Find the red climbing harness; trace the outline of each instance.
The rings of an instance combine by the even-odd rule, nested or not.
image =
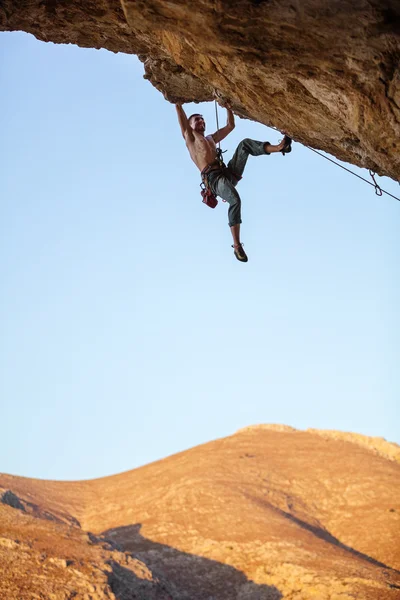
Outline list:
[[[208,177],[209,173],[215,170],[220,170],[220,166],[218,161],[216,161],[210,165],[207,165],[201,172],[202,181],[200,185],[201,189],[202,201],[204,203],[211,208],[215,208],[218,204],[218,200],[212,191],[209,184]]]
[[[204,203],[208,206],[212,208],[216,207],[218,203],[217,199],[209,187],[207,187],[205,183],[201,182],[203,183],[200,184],[202,189],[201,188],[202,202]]]

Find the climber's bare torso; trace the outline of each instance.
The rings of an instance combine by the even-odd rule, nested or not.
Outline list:
[[[191,157],[193,161],[201,172],[204,169],[209,165],[216,161],[217,155],[216,145],[211,135],[206,136],[193,130],[185,134],[185,141]]]
[[[177,104],[176,108],[179,122],[183,136],[192,159],[201,172],[208,166],[215,162],[217,158],[217,151],[216,144],[225,138],[234,128],[234,116],[231,109],[227,107],[227,125],[219,129],[212,135],[205,135],[206,124],[202,115],[196,113],[187,118],[181,104]]]

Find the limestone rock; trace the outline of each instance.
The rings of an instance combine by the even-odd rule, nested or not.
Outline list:
[[[148,599],[153,600],[354,600],[398,600],[400,596],[400,464],[395,460],[397,446],[383,440],[339,432],[299,431],[287,426],[250,426],[229,437],[214,441],[129,472],[90,481],[68,482],[41,481],[0,474],[0,487],[12,491],[25,505],[34,504],[38,509],[31,514],[0,504],[0,597],[9,600],[55,599],[102,600]]]
[[[146,77],[172,102],[205,101],[213,99],[216,91],[221,99],[230,99],[235,113],[286,132],[299,142],[325,151],[341,159],[400,180],[400,4],[397,0],[239,0],[235,2],[206,0],[189,3],[183,0],[120,0],[101,0],[95,3],[84,0],[68,0],[59,3],[48,0],[3,0],[0,10],[0,30],[24,30],[43,40],[138,54],[144,64]]]
[[[400,464],[400,447],[398,444],[387,442],[384,438],[378,437],[371,437],[359,434],[349,433],[340,431],[308,429],[308,431],[329,439],[341,440],[355,444],[357,444],[370,450],[385,458],[395,461]]]

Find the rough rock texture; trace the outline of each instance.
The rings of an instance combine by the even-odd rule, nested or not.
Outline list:
[[[0,496],[13,502],[0,504],[0,597],[9,600],[71,600],[129,600],[136,598],[155,600],[394,600],[400,599],[400,467],[396,459],[397,445],[384,442],[385,457],[378,453],[384,440],[336,432],[299,431],[283,426],[249,427],[232,436],[206,444],[132,471],[96,480],[76,482],[50,482],[0,474]]]
[[[3,0],[0,10],[0,30],[24,30],[43,40],[138,54],[145,66],[146,76],[171,102],[212,100],[216,91],[222,99],[230,99],[236,113],[287,132],[300,142],[326,151],[344,160],[400,180],[400,4],[398,0],[238,0],[199,0],[190,4],[185,0],[122,0],[122,5],[116,0],[64,0]]]
[[[113,544],[105,542],[75,526],[70,527],[27,515],[9,507],[0,507],[0,599],[5,600],[112,600],[170,600],[173,592],[164,581],[153,574],[144,563],[125,552],[118,551]]]

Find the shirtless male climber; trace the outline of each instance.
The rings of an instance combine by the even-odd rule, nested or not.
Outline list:
[[[213,134],[205,136],[205,122],[201,114],[193,114],[188,119],[180,103],[175,105],[181,130],[191,157],[201,173],[203,182],[212,192],[215,196],[219,196],[229,204],[228,218],[233,240],[233,247],[236,258],[242,262],[247,262],[248,258],[240,241],[241,207],[241,199],[235,188],[237,184],[242,177],[249,154],[257,156],[280,152],[284,154],[291,151],[291,138],[285,135],[282,141],[277,145],[272,145],[268,142],[262,142],[249,139],[242,140],[238,146],[232,158],[226,166],[218,160],[216,144],[224,139],[235,127],[234,115],[230,107],[225,105],[227,109],[227,125],[219,129]]]

